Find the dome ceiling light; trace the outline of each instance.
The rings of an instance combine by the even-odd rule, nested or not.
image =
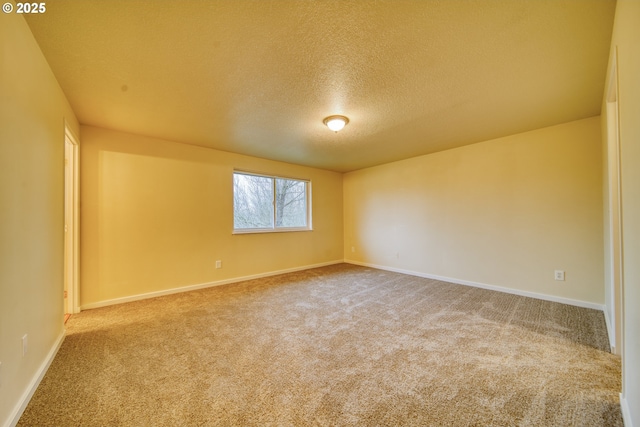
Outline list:
[[[341,130],[349,123],[349,119],[347,117],[340,115],[334,115],[324,118],[323,122],[328,128],[336,133]]]

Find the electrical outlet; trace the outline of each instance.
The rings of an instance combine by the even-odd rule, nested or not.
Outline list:
[[[555,275],[554,277],[556,281],[564,281],[565,279],[565,272],[562,270],[555,270]]]
[[[355,248],[353,245],[351,248],[351,252],[354,253],[355,252]]]
[[[215,264],[215,268],[218,269],[220,269],[222,266],[222,261],[220,260],[216,260]]]
[[[22,338],[22,355],[23,357],[26,356],[28,348],[28,336],[26,333]]]

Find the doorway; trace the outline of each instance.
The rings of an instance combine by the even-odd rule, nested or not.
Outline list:
[[[79,223],[78,219],[79,211],[79,186],[78,173],[79,169],[78,140],[65,123],[64,174],[64,288],[63,300],[65,317],[64,318],[65,323],[72,313],[79,313],[78,274]]]

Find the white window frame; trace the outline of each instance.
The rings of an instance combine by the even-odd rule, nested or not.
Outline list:
[[[265,228],[235,228],[235,187],[232,179],[232,211],[233,230],[232,234],[276,233],[285,232],[289,232],[312,231],[312,185],[311,180],[293,177],[260,173],[234,169],[233,176],[237,174],[255,176],[263,178],[268,178],[272,180],[273,190],[273,227]],[[302,227],[276,227],[276,218],[277,212],[275,204],[276,192],[276,179],[282,179],[299,181],[305,183],[306,211],[306,226]]]

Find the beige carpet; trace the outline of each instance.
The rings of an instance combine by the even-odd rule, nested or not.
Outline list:
[[[621,371],[619,358],[609,353],[603,314],[597,311],[351,265],[344,264],[81,312],[69,319],[67,338],[21,419],[19,426],[399,426],[622,426],[619,402]]]

